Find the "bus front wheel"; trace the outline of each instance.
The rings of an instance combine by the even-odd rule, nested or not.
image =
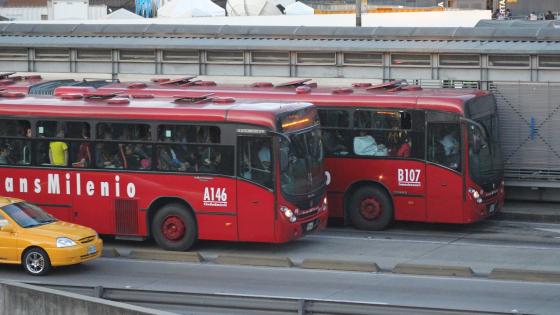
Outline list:
[[[349,214],[351,221],[355,227],[365,230],[383,230],[393,221],[393,208],[390,200],[386,193],[375,187],[369,186],[364,186],[355,191],[351,197],[349,204]]]
[[[155,240],[158,245],[165,250],[180,251],[185,251],[192,247],[197,237],[197,226],[193,214],[180,204],[167,204],[157,211],[152,222],[152,233]]]

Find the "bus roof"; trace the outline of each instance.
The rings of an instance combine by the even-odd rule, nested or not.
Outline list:
[[[288,102],[265,102],[254,100],[235,100],[231,98],[219,98],[208,96],[208,99],[198,103],[190,103],[186,100],[163,98],[141,99],[131,99],[120,97],[114,97],[106,99],[87,99],[75,94],[67,94],[62,97],[44,96],[22,96],[17,93],[5,93],[3,98],[0,93],[0,116],[49,117],[79,118],[130,119],[147,120],[229,122],[243,123],[262,126],[272,129],[276,129],[278,115],[311,106],[311,104]]]
[[[229,96],[243,98],[307,102],[323,106],[343,106],[348,105],[370,107],[390,107],[428,109],[464,114],[466,101],[479,96],[488,95],[488,92],[475,89],[431,88],[425,89],[413,86],[409,86],[390,88],[372,86],[345,88],[330,88],[314,87],[314,85],[296,84],[279,87],[269,86],[264,87],[235,85],[202,85],[178,86],[168,84],[146,83],[144,87],[128,83],[114,83],[99,87],[98,91],[109,92],[119,92],[132,95],[139,93],[153,95],[157,97],[182,96],[193,96],[199,93],[213,93],[218,96]]]

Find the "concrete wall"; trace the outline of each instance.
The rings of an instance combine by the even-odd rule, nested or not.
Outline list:
[[[96,315],[100,314],[109,315],[172,315],[172,313],[155,310],[86,296],[33,286],[25,284],[4,282],[0,284],[0,314],[21,315],[39,314],[46,315],[72,315],[76,314],[87,315]]]

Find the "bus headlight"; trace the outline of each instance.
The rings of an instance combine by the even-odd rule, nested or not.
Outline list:
[[[64,237],[58,237],[56,241],[56,246],[59,248],[61,248],[75,246],[76,244],[74,241],[68,238]]]
[[[280,210],[284,215],[285,217],[289,219],[290,222],[295,222],[297,218],[295,216],[292,210],[285,206],[281,206],[280,209]]]
[[[322,211],[327,211],[328,209],[328,202],[327,197],[324,197],[323,202],[323,204],[321,208],[319,209]]]
[[[471,194],[474,199],[478,201],[478,200],[480,197],[480,193],[476,190],[472,188],[469,188],[468,190],[470,194]]]

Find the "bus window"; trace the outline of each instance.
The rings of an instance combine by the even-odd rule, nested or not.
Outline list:
[[[29,165],[31,162],[31,142],[27,139],[30,139],[32,135],[30,122],[23,120],[0,120],[0,137],[4,137],[0,141],[0,164],[11,165]]]
[[[123,168],[124,162],[123,164],[124,153],[121,145],[114,143],[99,143],[95,146],[96,162],[96,168],[107,168],[111,169],[118,168]]]
[[[152,159],[152,145],[143,144],[135,143],[129,143],[127,144],[119,144],[119,150],[118,154],[121,155],[121,160],[123,163],[123,168],[131,170],[147,170],[151,169]]]
[[[348,111],[335,109],[336,110],[318,110],[322,129],[322,139],[326,155],[339,156],[344,156],[349,154],[348,146],[349,140],[349,115]]]
[[[97,139],[108,140],[116,140],[139,141],[151,141],[151,129],[149,125],[145,124],[116,123],[115,123],[98,123],[97,126]]]
[[[238,162],[238,176],[256,183],[271,189],[273,188],[272,173],[273,162],[271,158],[272,146],[271,138],[261,137],[239,137]]]
[[[461,171],[461,156],[460,125],[453,123],[430,123],[428,126],[428,161],[439,164],[457,171]]]

